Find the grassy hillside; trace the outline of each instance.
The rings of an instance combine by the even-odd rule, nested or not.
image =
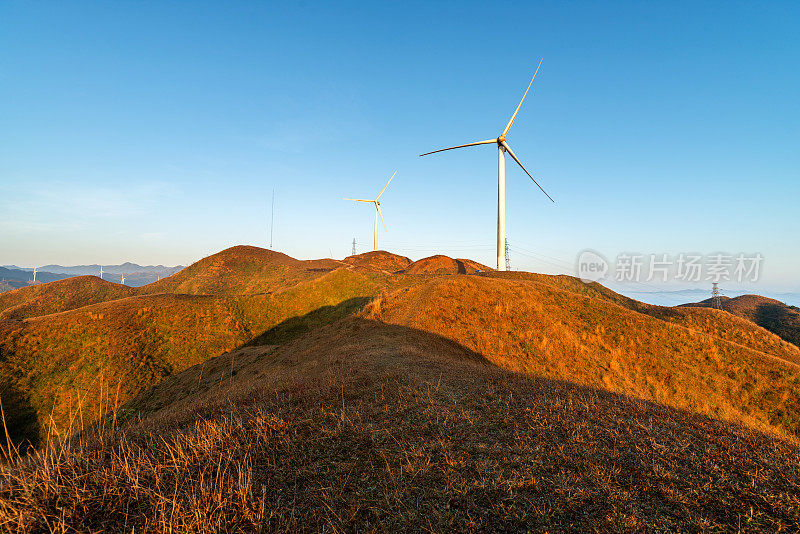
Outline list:
[[[33,285],[0,294],[0,320],[18,320],[65,311],[96,303],[123,298],[134,294],[134,290],[126,286],[105,281],[95,276],[78,276],[47,283]]]
[[[11,322],[0,322],[0,377],[4,391],[2,401],[14,440],[45,438],[52,424],[58,432],[88,422],[163,378],[264,335],[285,338],[337,319],[364,304],[368,298],[380,292],[385,282],[382,277],[339,269],[272,295],[216,296],[160,294],[139,296],[98,304],[59,314]],[[306,321],[295,320],[294,328],[278,333],[273,327],[316,310],[316,316]]]
[[[159,395],[142,395],[135,401],[151,415],[64,451],[55,447],[17,465],[0,468],[0,510],[6,531],[33,532],[42,530],[131,532],[392,531],[410,532],[563,531],[639,532],[668,531],[779,531],[792,529],[800,516],[800,450],[795,444],[731,424],[606,391],[507,371],[449,339],[406,326],[349,318],[301,335],[277,348],[221,357],[173,378],[164,391],[185,393],[165,408],[151,402]]]
[[[800,311],[797,307],[789,306],[780,301],[756,295],[743,295],[738,297],[731,298],[723,297],[722,304],[723,310],[743,318],[747,319],[772,332],[788,342],[800,347]],[[682,305],[686,307],[712,307],[711,298],[698,303]]]
[[[342,261],[358,270],[377,271],[387,273],[395,273],[401,271],[407,267],[411,262],[409,258],[384,251],[372,251],[348,257]]]
[[[470,260],[453,259],[447,256],[439,255],[434,255],[414,262],[407,266],[404,272],[408,274],[473,274],[479,271],[487,272],[492,270],[491,269],[477,262]]]
[[[371,305],[369,318],[438,334],[482,355],[494,364],[507,369],[609,390],[712,416],[794,435],[800,434],[800,371],[800,350],[746,321],[724,314],[714,314],[704,310],[648,308],[649,315],[597,297],[579,295],[564,289],[563,278],[552,285],[541,282],[470,276],[437,278],[382,298]]]
[[[314,278],[337,267],[339,262],[319,260],[308,262],[300,261],[278,252],[251,246],[235,246],[203,259],[171,276],[138,289],[140,294],[169,293],[218,295],[223,294],[249,295],[267,293],[293,286],[300,282]]]

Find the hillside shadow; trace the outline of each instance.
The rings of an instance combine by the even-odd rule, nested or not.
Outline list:
[[[353,314],[365,306],[372,299],[369,297],[355,297],[333,305],[323,306],[301,316],[295,316],[287,319],[248,341],[242,346],[251,346],[281,344],[296,338],[316,328],[330,324]]]
[[[786,341],[800,347],[800,321],[791,308],[781,304],[765,303],[759,305],[756,310],[754,319],[756,324],[777,335]]]
[[[8,443],[8,438],[17,451],[22,455],[39,445],[41,429],[35,408],[31,404],[29,396],[4,377],[3,383],[0,387],[0,401],[2,405],[5,429],[3,433],[8,432],[8,437],[0,435],[0,447],[3,451],[4,459],[8,457],[9,450]]]

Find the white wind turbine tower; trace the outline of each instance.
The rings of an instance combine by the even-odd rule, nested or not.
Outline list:
[[[33,282],[36,282],[37,268],[38,267],[34,267],[33,272]]]
[[[397,172],[396,170],[374,201],[372,200],[345,198],[345,200],[350,200],[358,202],[371,203],[375,206],[375,210],[374,233],[373,250],[377,252],[378,219],[379,215],[385,230],[388,231],[385,224],[380,207],[381,204],[379,200],[382,195],[385,191]]]
[[[121,281],[120,283],[123,285],[125,284],[125,274],[123,273],[122,272]]]
[[[103,273],[104,275],[102,264],[100,267],[100,278],[103,279]]]
[[[542,61],[541,60],[519,104],[505,128],[498,138],[455,146],[421,154],[423,156],[439,152],[460,148],[488,144],[496,144],[498,148],[498,212],[497,235],[497,270],[506,271],[505,252],[505,152],[510,155],[550,200],[554,202],[553,200],[522,164],[506,141],[506,137],[537,74]]]

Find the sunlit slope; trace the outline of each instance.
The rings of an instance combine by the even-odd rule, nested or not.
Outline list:
[[[452,275],[457,274],[473,274],[480,271],[485,272],[491,271],[491,269],[481,264],[471,260],[455,259],[442,255],[434,255],[414,262],[407,266],[403,273],[410,274],[448,274]]]
[[[564,275],[548,275],[520,272],[492,272],[481,276],[536,283],[558,288],[584,296],[595,298],[619,305],[633,311],[695,330],[701,331],[732,342],[745,345],[758,351],[776,355],[794,363],[800,363],[800,355],[795,346],[776,336],[770,335],[762,328],[745,319],[709,309],[688,309],[684,307],[669,307],[646,304],[619,294],[595,282],[585,283],[575,277]]]
[[[280,331],[284,338],[336,319],[353,312],[385,286],[385,277],[339,269],[276,294],[245,296],[215,296],[162,294],[139,296],[98,304],[67,312],[15,322],[0,322],[0,377],[3,389],[25,393],[26,400],[15,397],[17,406],[3,402],[7,414],[25,413],[29,417],[20,424],[15,437],[35,438],[34,432],[43,434],[51,419],[61,431],[69,425],[70,414],[75,415],[79,407],[85,423],[116,402],[121,402],[165,377],[245,343],[289,321],[290,332]],[[306,322],[291,319],[315,312]]]
[[[147,524],[189,533],[221,524],[235,531],[291,531],[508,532],[577,531],[584,532],[779,531],[797,523],[800,506],[799,449],[794,443],[680,410],[603,391],[500,369],[466,347],[426,331],[358,318],[348,318],[297,337],[274,350],[265,348],[223,356],[168,379],[140,396],[126,408],[146,417],[103,441],[101,447],[70,452],[68,458],[29,462],[13,477],[3,477],[8,492],[0,494],[0,503],[17,529],[46,525],[78,530],[148,531]],[[59,512],[48,505],[58,498]]]
[[[0,294],[0,320],[22,319],[70,310],[91,304],[113,300],[133,295],[135,290],[126,286],[109,282],[94,276],[78,276],[47,283],[29,286]]]
[[[227,249],[198,261],[177,273],[152,284],[137,289],[140,294],[166,293],[221,295],[249,295],[267,293],[290,287],[298,283],[315,278],[335,268],[339,263],[332,260],[301,261],[278,252],[251,246],[240,245]]]
[[[732,298],[722,298],[722,305],[723,310],[751,321],[774,333],[783,339],[795,345],[800,347],[800,310],[796,307],[790,306],[777,300],[757,295],[744,295]],[[712,308],[711,298],[701,302],[683,305],[683,307],[695,307]]]
[[[342,262],[357,270],[378,271],[388,273],[393,273],[400,272],[412,263],[409,258],[381,250],[382,251],[372,251],[347,257]]]
[[[538,281],[469,276],[465,277],[442,277],[392,294],[370,305],[369,318],[431,332],[452,340],[480,354],[499,367],[627,394],[680,408],[794,434],[800,433],[800,372],[795,362],[800,360],[798,349],[755,325],[726,314],[710,314],[704,310],[681,309],[674,315],[670,309],[651,307],[652,316],[619,305],[602,297],[585,296],[562,288],[566,281],[557,279],[553,285]]]

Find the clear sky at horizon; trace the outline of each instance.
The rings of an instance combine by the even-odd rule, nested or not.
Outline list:
[[[379,247],[416,258],[436,253],[473,258],[493,266],[496,217],[496,149],[485,146],[418,158],[420,152],[498,136],[517,104],[541,56],[544,64],[507,140],[555,201],[551,203],[511,160],[507,159],[507,227],[514,267],[543,272],[568,272],[579,251],[592,248],[611,258],[623,251],[645,253],[761,253],[764,257],[763,284],[773,289],[800,291],[800,37],[800,4],[796,2],[603,2],[474,3],[470,2],[0,2],[0,264],[22,265],[107,263],[186,264],[234,244],[268,245],[271,194],[275,190],[274,248],[298,258],[348,255],[354,236],[362,253],[372,247],[372,208],[342,198],[375,196],[395,169],[399,173],[381,200],[389,232],[380,231]]]

